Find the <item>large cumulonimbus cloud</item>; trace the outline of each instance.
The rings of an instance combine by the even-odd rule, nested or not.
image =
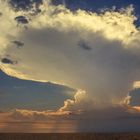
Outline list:
[[[40,81],[49,81],[67,85],[78,90],[74,101],[68,100],[65,103],[65,107],[60,109],[64,111],[66,106],[73,110],[75,103],[78,110],[78,104],[82,110],[82,108],[86,109],[88,103],[88,108],[92,106],[101,107],[113,104],[118,104],[126,95],[128,91],[133,85],[134,82],[140,80],[140,46],[139,48],[140,36],[139,29],[133,24],[136,18],[133,14],[134,7],[130,6],[125,9],[105,11],[99,14],[92,12],[87,12],[83,10],[80,10],[73,12],[61,5],[55,6],[49,1],[42,3],[38,9],[42,10],[38,13],[33,13],[33,10],[24,11],[20,10],[16,12],[6,3],[1,2],[0,7],[2,14],[0,17],[1,22],[0,23],[1,30],[0,37],[0,45],[1,69],[9,75],[24,79]],[[10,63],[3,63],[3,58],[9,62]]]

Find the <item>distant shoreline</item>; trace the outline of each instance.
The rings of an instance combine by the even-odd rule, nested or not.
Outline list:
[[[139,132],[132,133],[134,132],[130,132],[128,133],[0,133],[0,140],[140,140],[140,132],[138,133]]]

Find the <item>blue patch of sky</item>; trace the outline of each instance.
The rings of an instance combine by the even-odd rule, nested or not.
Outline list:
[[[51,110],[54,109],[56,109],[55,110],[64,105],[63,104],[64,100],[70,98],[72,99],[76,91],[74,89],[64,86],[56,84],[50,83],[51,82],[44,83],[31,81],[18,79],[13,77],[11,77],[5,74],[1,71],[0,72],[0,110],[9,110],[17,108],[24,109],[42,110],[47,109]]]

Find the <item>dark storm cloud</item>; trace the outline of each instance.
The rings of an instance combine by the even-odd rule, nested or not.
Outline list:
[[[14,61],[8,58],[2,58],[1,61],[2,63],[7,64],[13,64],[11,65],[17,64],[17,61]]]
[[[14,20],[16,20],[18,24],[28,24],[29,23],[28,19],[24,16],[18,16],[14,18],[16,19]]]
[[[86,42],[81,40],[80,42],[79,40],[78,46],[83,49],[86,50],[91,50],[92,49]]]

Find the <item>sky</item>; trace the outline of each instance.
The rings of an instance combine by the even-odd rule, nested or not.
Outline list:
[[[140,63],[140,17],[140,2],[137,0],[110,0],[106,1],[96,0],[24,0],[0,0],[0,45],[1,43],[0,52],[0,132],[32,132],[36,133],[71,132],[139,132],[140,128]]]

